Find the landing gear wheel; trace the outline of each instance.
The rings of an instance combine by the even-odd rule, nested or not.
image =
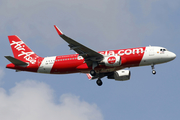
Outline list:
[[[154,69],[152,72],[155,76],[156,72]]]
[[[90,73],[92,76],[95,76],[96,74],[95,70],[91,70]]]
[[[155,76],[156,72],[154,69],[154,64],[151,65],[152,70],[152,74],[154,74]]]
[[[100,86],[104,83],[100,80],[102,79],[98,79],[96,82],[98,86]]]

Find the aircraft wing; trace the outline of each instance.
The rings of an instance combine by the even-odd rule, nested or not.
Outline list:
[[[68,47],[69,46],[71,50],[73,50],[79,54],[79,56],[82,56],[85,60],[86,61],[100,61],[104,58],[103,55],[102,55],[99,53],[79,43],[63,34],[58,28],[58,27],[54,25],[55,28],[60,37],[63,39],[68,43],[69,43]]]

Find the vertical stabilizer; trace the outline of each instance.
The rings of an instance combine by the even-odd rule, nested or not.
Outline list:
[[[16,58],[24,62],[28,62],[29,63],[34,64],[36,63],[38,58],[40,57],[36,55],[23,41],[17,36],[15,35],[11,35],[13,36],[8,36],[9,40],[12,50],[13,53],[15,58]]]

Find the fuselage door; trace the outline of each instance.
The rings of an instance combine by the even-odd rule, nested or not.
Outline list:
[[[154,56],[154,49],[155,48],[151,47],[149,49],[149,56]]]
[[[40,66],[42,61],[43,60],[39,58],[38,61],[38,66]]]

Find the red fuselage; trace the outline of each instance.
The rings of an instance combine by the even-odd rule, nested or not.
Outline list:
[[[38,57],[35,64],[29,64],[29,66],[25,67],[17,66],[13,64],[8,64],[7,67],[8,68],[14,69],[22,71],[26,71],[42,73],[59,74],[78,73],[76,72],[88,73],[93,68],[88,66],[85,62],[83,57],[82,57],[77,54],[73,54],[71,55],[66,55],[50,57],[46,57],[44,58]],[[105,56],[121,56],[121,64],[120,66],[112,67],[106,66],[102,64],[95,68],[95,70],[101,73],[105,72],[109,72],[129,67],[139,66],[140,63],[143,57],[146,47],[142,47],[138,48],[134,48],[124,49],[105,51],[98,52]]]
[[[17,35],[8,36],[9,40],[14,56],[15,57],[9,56],[5,56],[11,63],[6,66],[7,68],[14,69],[18,71],[25,71],[41,73],[52,74],[58,74],[81,73],[89,73],[87,75],[89,79],[99,79],[96,81],[99,86],[103,85],[102,84],[101,78],[107,76],[108,79],[114,79],[120,81],[129,80],[131,75],[129,70],[120,70],[129,67],[133,67],[140,66],[151,65],[153,74],[156,74],[156,71],[154,69],[154,65],[163,63],[168,62],[176,58],[176,55],[172,52],[168,51],[166,48],[155,46],[142,47],[125,49],[114,50],[104,51],[97,52],[81,44],[65,35],[55,26],[54,26],[59,36],[69,44],[70,49],[75,51],[77,54],[57,56],[47,57],[43,58],[36,55]]]

